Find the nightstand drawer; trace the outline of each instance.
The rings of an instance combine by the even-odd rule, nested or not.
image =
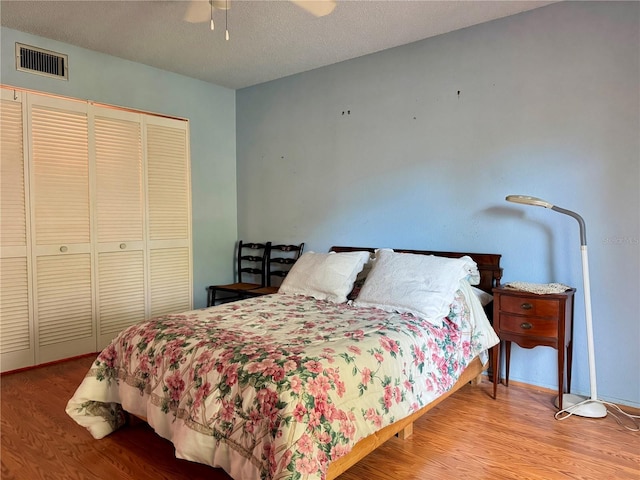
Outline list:
[[[557,319],[552,319],[505,314],[501,314],[500,319],[500,331],[530,336],[557,338],[558,332],[558,323]]]
[[[539,298],[535,298],[530,296],[500,295],[499,300],[499,307],[502,312],[514,313],[519,315],[553,317],[558,317],[560,313],[560,302],[543,297]]]

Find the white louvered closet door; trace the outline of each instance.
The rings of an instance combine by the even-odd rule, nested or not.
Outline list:
[[[150,292],[150,312],[152,316],[185,311],[192,308],[191,223],[191,208],[188,122],[160,117],[147,117],[145,127],[147,154],[146,162],[147,182],[148,240]]]
[[[30,238],[28,229],[29,217],[28,201],[27,166],[25,161],[22,92],[2,89],[0,101],[0,361],[3,371],[20,368],[33,364],[35,356],[32,303],[30,294],[31,286],[29,243]]]
[[[96,343],[92,280],[91,231],[89,185],[88,106],[85,102],[28,94],[27,114],[30,142],[30,181],[32,212],[31,225],[34,266],[34,311],[36,322],[36,364],[53,360],[96,351]]]
[[[0,367],[3,372],[100,350],[123,329],[150,316],[192,309],[191,206],[189,139],[188,122],[53,96],[21,91],[3,87],[0,108]]]
[[[142,116],[136,113],[94,106],[91,110],[94,130],[95,177],[96,269],[98,348],[102,349],[123,329],[146,318],[145,273],[144,212],[142,127]]]

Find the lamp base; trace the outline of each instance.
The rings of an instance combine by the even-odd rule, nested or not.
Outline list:
[[[601,418],[607,416],[607,411],[605,405],[596,400],[593,400],[587,397],[571,394],[563,394],[562,401],[563,409],[566,413],[591,418]],[[556,398],[555,403],[556,408],[559,408],[559,398]]]

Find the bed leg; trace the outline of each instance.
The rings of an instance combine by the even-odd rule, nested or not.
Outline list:
[[[412,435],[413,431],[413,423],[410,423],[403,429],[398,432],[398,438],[404,440],[408,438]]]
[[[476,386],[481,384],[483,375],[482,374],[479,374],[470,381],[471,385]]]

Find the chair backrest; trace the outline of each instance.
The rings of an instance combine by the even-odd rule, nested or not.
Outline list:
[[[285,244],[271,245],[268,257],[267,266],[267,286],[272,286],[274,277],[279,284],[302,253],[304,247],[304,243],[297,245],[287,245]]]
[[[265,286],[267,281],[267,264],[269,256],[269,252],[271,247],[271,242],[261,243],[244,243],[241,239],[238,244],[237,257],[237,261],[238,283],[246,282],[249,275],[260,277],[260,285]]]

